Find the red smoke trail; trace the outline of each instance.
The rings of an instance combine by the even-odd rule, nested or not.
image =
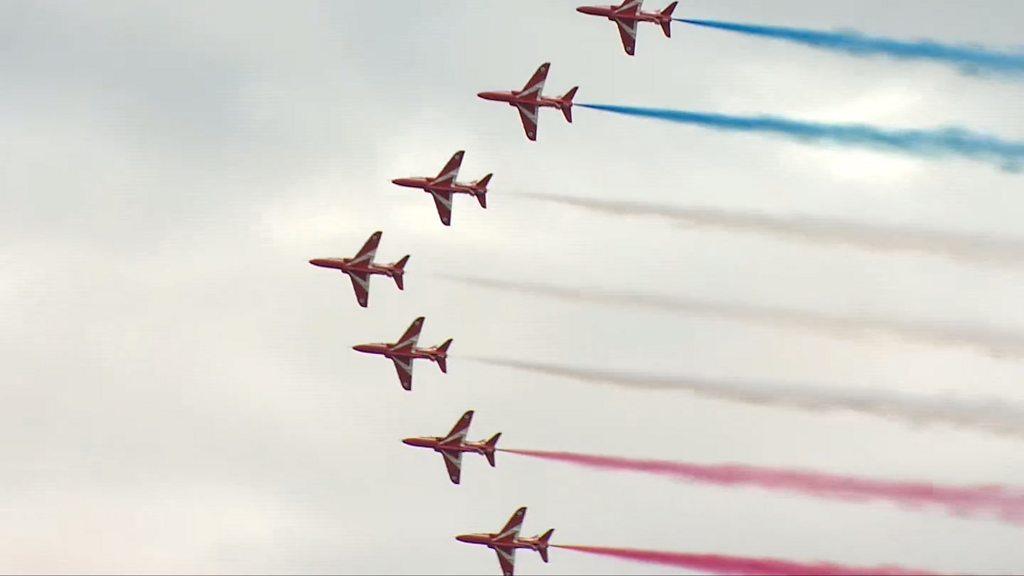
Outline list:
[[[709,574],[800,576],[905,576],[934,574],[928,572],[889,566],[866,568],[849,567],[826,563],[808,564],[769,559],[739,557],[720,555],[694,554],[642,550],[633,549],[564,545],[552,545],[553,547],[652,564],[656,564],[677,567]]]
[[[1024,524],[1024,491],[1013,491],[999,486],[947,487],[925,483],[893,482],[811,472],[736,465],[706,465],[557,452],[505,449],[504,452],[575,464],[599,469],[640,472],[670,477],[675,479],[709,483],[721,486],[754,486],[767,489],[781,490],[819,497],[852,500],[886,500],[904,505],[919,506],[931,505],[943,507],[955,514],[962,516],[985,513],[995,514],[1004,521]]]

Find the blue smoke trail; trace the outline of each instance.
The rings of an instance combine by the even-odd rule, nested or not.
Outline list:
[[[708,20],[676,19],[678,21],[694,25],[758,36],[778,39],[859,56],[882,55],[898,59],[931,61],[949,64],[959,67],[964,72],[994,72],[1020,74],[1024,72],[1024,53],[994,52],[981,47],[961,45],[947,45],[928,40],[904,41],[866,36],[856,32],[821,31],[796,28],[743,24]]]
[[[582,107],[620,114],[702,126],[713,129],[774,134],[801,141],[828,142],[880,150],[893,150],[920,156],[956,156],[992,162],[1009,171],[1019,171],[1024,157],[1024,142],[1007,140],[958,128],[946,128],[931,130],[887,130],[862,124],[834,124],[800,121],[770,116],[758,116],[750,117],[649,108],[594,104],[576,104]]]

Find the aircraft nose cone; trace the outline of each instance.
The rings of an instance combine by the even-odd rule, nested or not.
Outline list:
[[[366,345],[356,345],[352,347],[352,349],[358,352],[369,352],[369,347]]]
[[[458,535],[455,540],[465,543],[471,543],[471,541],[469,537],[465,535]]]
[[[402,443],[410,446],[414,446],[415,445],[413,439],[408,438],[402,440]]]

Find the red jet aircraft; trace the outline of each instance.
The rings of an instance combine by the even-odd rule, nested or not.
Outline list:
[[[387,265],[377,265],[373,261],[382,233],[379,231],[372,234],[358,253],[354,258],[339,258],[313,259],[308,262],[314,266],[337,269],[350,277],[355,294],[359,304],[364,308],[368,306],[369,284],[371,275],[383,275],[394,279],[396,284],[400,290],[404,289],[403,275],[405,266],[410,256],[406,255],[397,262]]]
[[[515,556],[516,549],[528,549],[537,551],[544,562],[548,562],[548,553],[549,541],[554,529],[549,530],[542,535],[531,538],[519,538],[519,532],[527,509],[523,507],[516,511],[502,530],[498,533],[469,534],[457,536],[456,539],[461,542],[488,546],[496,552],[504,576],[513,576],[514,572]]]
[[[659,24],[667,37],[671,38],[671,30],[672,14],[678,2],[672,2],[663,11],[647,13],[641,11],[642,0],[625,0],[620,6],[585,6],[577,8],[577,11],[585,14],[605,17],[617,24],[625,51],[629,55],[634,56],[637,31],[637,23],[642,22],[649,22]]]
[[[528,138],[533,142],[537,139],[538,115],[540,107],[550,107],[560,109],[568,122],[572,124],[572,111],[573,99],[579,87],[573,88],[560,98],[546,98],[541,93],[545,83],[550,64],[545,62],[538,69],[522,90],[517,92],[482,92],[477,95],[486,100],[505,102],[518,109],[524,129]]]
[[[465,440],[474,412],[468,410],[445,437],[422,437],[405,439],[401,442],[411,446],[426,448],[431,448],[442,456],[452,483],[459,485],[463,453],[476,453],[484,455],[491,466],[495,467],[495,456],[496,444],[502,433],[496,434],[486,441],[476,442],[469,442]]]
[[[356,351],[371,354],[382,355],[392,360],[396,368],[402,387],[407,391],[412,389],[412,377],[413,359],[427,359],[438,364],[441,371],[446,374],[447,351],[453,340],[449,339],[440,345],[432,348],[416,348],[424,318],[420,317],[415,320],[401,337],[397,343],[381,343],[357,345],[352,348]]]
[[[465,151],[458,151],[452,157],[437,176],[433,178],[426,177],[406,178],[395,179],[391,182],[400,186],[422,189],[433,196],[438,213],[443,224],[449,227],[451,219],[452,202],[454,194],[468,194],[474,196],[478,201],[482,208],[486,208],[487,186],[493,174],[488,174],[479,180],[468,184],[460,184],[456,180]]]

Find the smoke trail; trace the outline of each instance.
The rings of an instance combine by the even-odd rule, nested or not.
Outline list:
[[[979,46],[949,45],[927,40],[905,41],[866,36],[857,32],[839,31],[826,31],[784,27],[745,24],[708,20],[676,19],[688,24],[756,36],[771,38],[858,56],[887,56],[897,59],[931,61],[955,66],[966,72],[988,72],[1014,74],[1024,73],[1024,54],[1018,53],[995,52]]]
[[[1024,491],[1016,491],[996,486],[970,487],[949,487],[926,483],[896,482],[796,470],[774,469],[733,464],[709,465],[592,455],[564,452],[504,449],[503,452],[604,470],[636,472],[661,476],[683,481],[699,482],[719,486],[747,486],[799,494],[812,497],[858,501],[885,501],[913,507],[935,506],[959,516],[989,514],[1011,523],[1024,524]]]
[[[615,293],[520,282],[515,282],[456,276],[446,276],[451,280],[477,287],[546,297],[576,303],[582,302],[647,308],[661,311],[757,323],[775,327],[779,325],[826,333],[841,337],[855,337],[874,334],[881,334],[911,342],[948,346],[960,346],[974,348],[996,357],[1024,357],[1024,334],[988,327],[968,326],[942,322],[915,322],[886,317],[852,317],[836,316],[801,310],[736,303],[730,303],[639,293]]]
[[[803,563],[761,558],[750,558],[722,555],[694,554],[633,549],[570,545],[552,545],[552,547],[650,564],[676,567],[708,574],[785,576],[906,576],[919,575],[924,576],[935,573],[890,566],[868,568],[843,566],[829,563]]]
[[[713,129],[774,134],[800,141],[833,143],[886,151],[897,151],[924,157],[955,156],[991,162],[1009,171],[1018,171],[1024,158],[1024,142],[1004,140],[994,136],[973,132],[960,128],[946,128],[931,130],[888,130],[863,124],[836,124],[802,121],[770,116],[738,116],[677,110],[597,104],[577,104],[586,108],[620,114],[702,126]]]
[[[870,250],[913,252],[972,262],[1013,265],[1024,265],[1024,240],[1002,239],[985,236],[960,234],[910,228],[889,228],[809,216],[773,216],[757,213],[733,212],[711,208],[689,208],[621,201],[609,201],[558,195],[524,193],[519,195],[532,199],[572,206],[614,215],[650,216],[661,217],[677,224],[753,233],[812,243],[828,242]]]
[[[911,424],[943,424],[1024,439],[1024,407],[1002,400],[968,401],[945,398],[927,398],[890,391],[875,391],[859,389],[838,389],[727,379],[718,380],[685,376],[665,377],[600,370],[589,370],[548,364],[498,359],[474,358],[479,362],[546,375],[562,377],[588,383],[647,390],[684,391],[710,398],[758,406],[777,406],[820,413],[825,410],[842,410],[901,421]]]

